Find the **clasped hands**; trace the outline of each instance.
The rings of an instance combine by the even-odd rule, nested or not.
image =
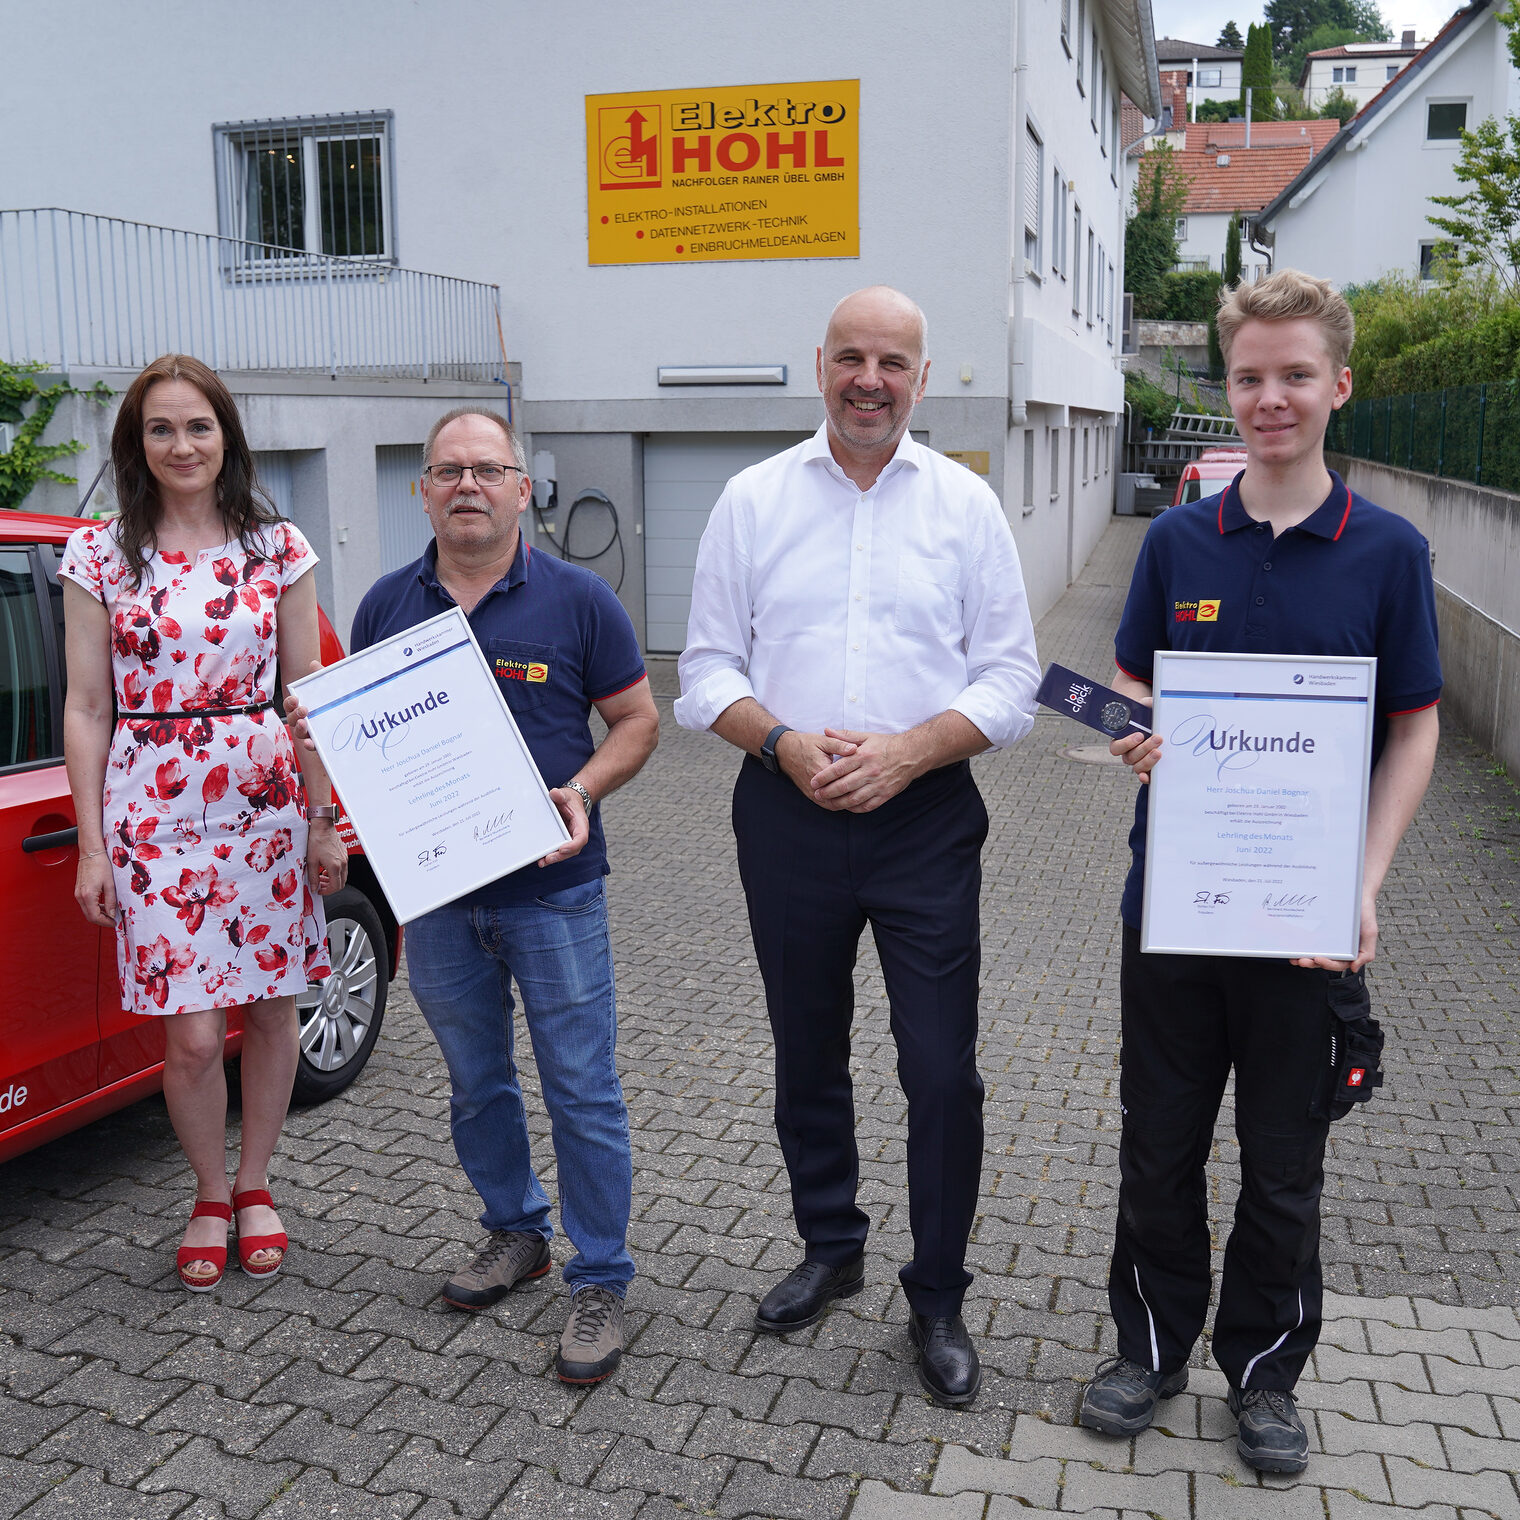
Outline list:
[[[828,728],[821,734],[792,730],[783,735],[776,749],[778,763],[800,791],[821,807],[831,811],[870,812],[901,792],[920,772],[916,748],[907,735],[858,732]]]

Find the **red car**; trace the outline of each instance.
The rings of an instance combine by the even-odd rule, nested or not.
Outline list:
[[[1175,506],[1220,493],[1246,465],[1247,455],[1243,448],[1205,450],[1186,466],[1178,483],[1171,505]]]
[[[0,1001],[0,1162],[161,1089],[165,1039],[159,1019],[134,1017],[121,1008],[113,935],[86,923],[73,897],[77,855],[76,821],[63,761],[64,621],[57,571],[64,543],[81,521],[0,511],[0,966],[6,967],[7,993]],[[325,900],[333,974],[298,1000],[301,1054],[293,1095],[298,1103],[320,1101],[347,1087],[367,1062],[381,1028],[389,982],[395,973],[400,949],[400,930],[346,819],[338,827],[350,850],[349,885]],[[326,616],[320,614],[323,663],[342,658],[344,651]],[[228,1017],[226,1056],[236,1057],[242,1043],[241,1017]]]

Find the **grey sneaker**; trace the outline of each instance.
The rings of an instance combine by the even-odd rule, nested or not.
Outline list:
[[[1243,1461],[1258,1471],[1290,1474],[1304,1471],[1308,1462],[1308,1444],[1306,1430],[1297,1412],[1295,1396],[1288,1391],[1260,1389],[1239,1390],[1231,1386],[1227,1399],[1228,1407],[1238,1418],[1237,1450]]]
[[[569,1317],[561,1338],[557,1361],[557,1373],[562,1382],[579,1385],[596,1383],[610,1375],[620,1360],[624,1345],[624,1307],[622,1299],[608,1289],[594,1286],[580,1289],[573,1295]]]
[[[473,1260],[447,1281],[440,1295],[446,1303],[461,1309],[478,1310],[496,1303],[519,1281],[543,1276],[550,1271],[551,1261],[547,1240],[535,1233],[494,1231],[479,1242]]]

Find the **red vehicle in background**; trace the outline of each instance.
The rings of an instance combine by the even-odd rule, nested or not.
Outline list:
[[[165,1041],[160,1020],[133,1016],[121,1008],[113,934],[87,924],[73,898],[78,832],[63,760],[64,637],[63,598],[56,574],[65,542],[82,521],[3,511],[0,515],[0,961],[7,983],[0,1005],[0,1162],[161,1089]],[[325,900],[333,973],[297,1000],[301,1048],[293,1100],[308,1103],[331,1097],[355,1079],[368,1060],[380,1032],[389,984],[397,969],[401,932],[346,819],[338,827],[350,851],[349,885]],[[319,612],[323,663],[343,658],[343,648],[325,615]],[[227,1059],[240,1053],[241,1017],[228,1017]]]
[[[1244,448],[1221,448],[1203,451],[1195,460],[1186,465],[1177,486],[1171,505],[1176,506],[1222,492],[1239,472],[1245,468],[1248,457]]]

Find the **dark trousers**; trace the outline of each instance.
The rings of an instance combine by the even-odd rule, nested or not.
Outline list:
[[[785,779],[748,758],[734,787],[733,820],[756,954],[764,982],[776,1053],[776,1126],[791,1182],[795,1222],[808,1259],[841,1266],[861,1255],[870,1222],[855,1201],[859,1169],[849,1060],[856,956],[861,932],[870,923],[883,968],[900,1079],[908,1104],[907,1172],[914,1257],[899,1273],[911,1306],[922,1315],[955,1315],[971,1278],[963,1263],[976,1206],[983,1150],[982,1083],[977,1072],[980,852],[987,830],[987,814],[965,763],[930,772],[874,812],[860,815],[822,810]]]
[[[1123,939],[1120,1198],[1108,1291],[1122,1355],[1146,1367],[1170,1373],[1184,1365],[1203,1327],[1209,1300],[1210,1246],[1204,1177],[1218,1110],[1232,1064],[1242,1181],[1226,1251],[1212,1346],[1214,1357],[1234,1387],[1292,1390],[1318,1337],[1323,1302],[1319,1247],[1330,1021],[1326,972],[1296,968],[1284,960],[1140,953],[1138,932],[1126,926]]]

